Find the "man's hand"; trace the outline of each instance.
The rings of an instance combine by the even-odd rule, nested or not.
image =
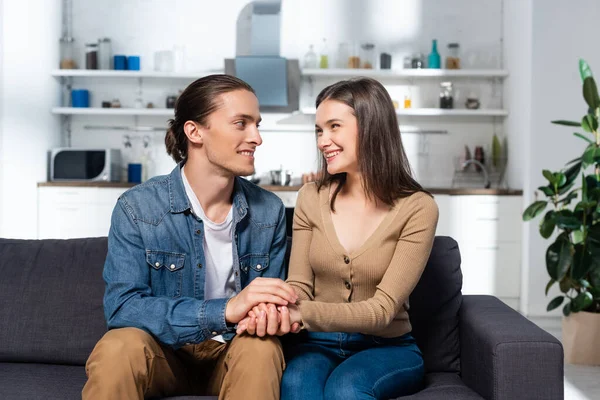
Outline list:
[[[256,278],[245,288],[238,294],[229,300],[226,307],[225,316],[227,322],[233,324],[237,323],[247,316],[251,309],[261,303],[271,303],[280,306],[286,306],[289,304],[294,304],[297,300],[297,296],[293,288],[282,280],[274,278]]]
[[[256,335],[260,337],[267,335],[276,335],[281,336],[290,332],[297,333],[300,331],[300,319],[296,322],[291,322],[289,309],[285,306],[276,307],[272,304],[267,305],[263,304],[259,304],[248,313],[248,316],[239,322],[236,333],[239,334],[246,332],[251,335]],[[299,310],[293,305],[289,305],[294,307],[299,318]]]

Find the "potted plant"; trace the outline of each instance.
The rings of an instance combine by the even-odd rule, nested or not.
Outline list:
[[[540,235],[546,239],[554,237],[546,252],[546,266],[550,279],[546,287],[546,296],[553,285],[558,284],[562,294],[552,299],[547,306],[548,312],[562,305],[563,319],[563,342],[566,363],[600,365],[600,347],[597,342],[600,335],[600,134],[599,129],[600,107],[600,99],[595,81],[588,65],[583,59],[579,63],[580,74],[583,81],[583,96],[588,107],[588,111],[579,122],[560,120],[551,123],[580,128],[586,133],[577,132],[573,134],[584,141],[586,146],[581,156],[568,162],[564,168],[556,173],[545,169],[542,173],[549,184],[537,188],[547,199],[537,200],[527,207],[523,213],[523,221],[529,221],[543,214],[539,224]]]

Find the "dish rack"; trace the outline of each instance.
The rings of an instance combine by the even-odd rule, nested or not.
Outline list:
[[[478,163],[478,161],[472,158],[466,161],[464,157],[454,157],[454,170],[452,182],[452,187],[481,188],[486,187],[486,173],[490,188],[506,188],[506,183],[504,178],[507,162],[506,158],[498,158],[495,163],[489,158],[484,160],[483,165],[483,169]]]

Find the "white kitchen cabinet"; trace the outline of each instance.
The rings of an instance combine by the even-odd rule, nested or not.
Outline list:
[[[38,188],[38,238],[43,239],[53,238],[58,239],[107,236],[109,231],[112,212],[119,196],[128,189],[124,188],[79,187],[43,186]]]
[[[453,238],[458,242],[461,255],[461,268],[463,275],[463,294],[487,294],[496,296],[512,307],[518,307],[520,292],[521,260],[521,215],[523,206],[521,196],[464,195],[434,195],[440,214],[436,234]]]

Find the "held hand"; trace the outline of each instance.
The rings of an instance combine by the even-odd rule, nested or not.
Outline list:
[[[274,278],[256,278],[245,288],[238,294],[229,300],[226,307],[225,317],[228,323],[239,323],[242,319],[246,317],[251,309],[261,303],[271,303],[281,306],[286,306],[297,301],[297,296],[293,288],[282,280]]]
[[[300,322],[290,322],[290,313],[287,306],[276,307],[272,304],[267,305],[261,304],[255,307],[249,312],[247,317],[240,321],[237,328],[237,335],[244,332],[261,337],[265,336],[266,334],[282,336],[290,332],[295,333],[300,332]],[[299,316],[299,312],[296,309],[296,312]]]

